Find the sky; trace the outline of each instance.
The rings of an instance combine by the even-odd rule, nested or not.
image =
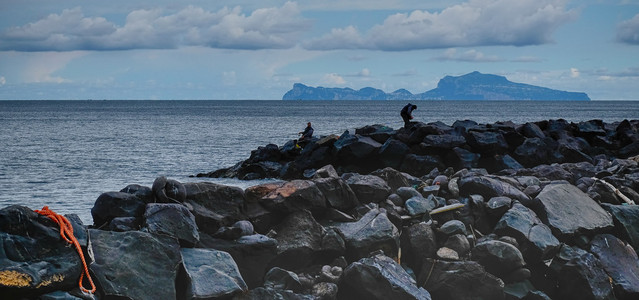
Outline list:
[[[413,93],[421,93],[437,87],[438,81],[445,76],[458,76],[475,71],[504,76],[511,81],[576,92],[585,92],[594,100],[639,100],[639,0],[432,0],[377,0],[219,1],[199,0],[167,1],[113,0],[105,1],[83,0],[1,0],[0,5],[0,100],[43,99],[153,99],[278,100],[297,82],[312,86],[361,88],[371,87],[390,92],[403,88]]]

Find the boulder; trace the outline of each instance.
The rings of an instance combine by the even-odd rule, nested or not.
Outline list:
[[[476,261],[477,261],[490,273],[501,278],[506,279],[509,274],[521,268],[526,264],[521,253],[516,247],[511,244],[497,240],[490,240],[479,243],[472,249],[471,258]]]
[[[636,253],[632,247],[627,246],[620,240],[614,236],[609,234],[602,234],[594,237],[590,244],[590,251],[598,259],[606,273],[611,277],[615,295],[619,300],[632,299],[639,299],[639,259]]]
[[[168,179],[164,176],[160,176],[154,180],[152,187],[152,191],[155,198],[156,202],[165,203],[181,203],[185,201],[186,195],[186,191],[184,185],[176,180]]]
[[[274,144],[268,144],[263,147],[261,146],[256,149],[251,151],[250,157],[245,161],[248,163],[255,163],[259,162],[266,161],[276,162],[280,160],[282,155],[278,146]]]
[[[196,183],[185,183],[186,197],[185,203],[194,216],[199,230],[208,233],[215,233],[220,227],[230,225],[239,220],[246,219],[246,217],[242,212],[242,207],[245,201],[244,191],[237,187],[227,186],[210,182],[200,182]]]
[[[531,138],[526,138],[524,142],[519,146],[515,150],[514,152],[516,159],[526,167],[531,167],[536,166],[541,164],[545,164],[549,162],[551,148],[549,146],[546,142],[547,139],[543,139],[538,137]]]
[[[230,297],[241,292],[245,292],[249,289],[241,276],[237,266],[232,257],[226,252],[210,249],[184,248],[181,251],[183,266],[183,278],[180,278],[185,286],[185,291],[184,295],[177,295],[178,298],[189,299],[218,299],[226,297]]]
[[[320,190],[315,182],[308,180],[292,180],[275,189],[260,199],[259,203],[270,210],[285,213],[295,212],[297,211],[308,210],[315,213],[324,211],[327,207],[325,197]]]
[[[405,187],[419,185],[423,182],[418,178],[406,173],[398,171],[395,169],[389,167],[385,167],[387,168],[377,170],[370,173],[370,175],[374,175],[379,177],[383,179],[388,185],[392,191],[394,191],[401,187]]]
[[[495,300],[504,299],[504,282],[500,279],[489,273],[478,263],[474,261],[469,261],[449,262],[441,260],[427,259],[422,267],[417,280],[419,286],[424,288],[429,291],[434,299],[476,300]]]
[[[511,208],[504,214],[495,227],[494,232],[495,234],[514,237],[520,245],[520,249],[526,261],[531,264],[550,258],[558,251],[561,245],[557,239],[552,233],[549,227],[542,223],[542,222],[533,211],[519,203],[515,202]]]
[[[530,203],[530,197],[514,186],[506,182],[499,179],[486,176],[468,176],[466,177],[462,177],[459,184],[460,195],[478,194],[487,199],[502,196],[517,200],[525,204]]]
[[[380,177],[373,175],[363,175],[352,173],[343,174],[342,177],[355,194],[361,203],[379,203],[384,201],[391,193],[391,189],[387,183]]]
[[[276,289],[281,290],[291,290],[294,292],[300,292],[302,289],[302,285],[299,278],[297,274],[278,267],[273,267],[275,268],[270,269],[265,276],[264,283],[264,287]]]
[[[122,232],[113,232],[90,229],[89,233],[94,260],[90,267],[94,280],[101,288],[101,293],[104,298],[157,299],[176,298],[176,277],[181,258],[179,245],[176,239],[163,235],[158,235],[136,231]]]
[[[323,178],[313,179],[313,181],[324,196],[329,206],[339,210],[347,211],[353,208],[359,204],[357,196],[345,181],[338,177],[331,177],[329,178]]]
[[[462,234],[456,234],[449,236],[444,244],[444,247],[454,250],[461,257],[465,257],[469,253],[471,249],[470,244],[466,236]]]
[[[326,230],[313,217],[309,211],[299,211],[290,214],[278,225],[274,229],[276,233],[275,239],[278,241],[277,250],[277,256],[270,265],[288,269],[293,269],[307,266],[312,264],[318,257],[322,241],[322,237],[326,234]]]
[[[490,155],[498,154],[502,154],[508,149],[508,145],[504,137],[501,133],[497,132],[488,131],[482,132],[472,130],[467,134],[466,138],[468,145],[476,152],[481,153],[492,154]]]
[[[424,222],[420,222],[410,226],[402,230],[401,237],[402,261],[412,268],[418,274],[426,258],[434,256],[437,250],[437,242],[435,234],[430,225]]]
[[[100,195],[95,202],[91,210],[91,213],[95,227],[99,227],[109,223],[113,218],[120,217],[130,217],[141,218],[144,212],[146,204],[145,202],[134,194],[132,194],[121,192],[107,192]]]
[[[369,137],[358,135],[352,135],[346,131],[334,144],[333,146],[339,159],[346,162],[350,162],[370,158],[372,155],[377,154],[382,145],[382,144]]]
[[[384,143],[386,141],[396,133],[394,129],[384,125],[378,124],[368,125],[361,128],[357,128],[355,132],[357,134],[370,137],[380,143]]]
[[[447,236],[458,234],[466,235],[467,233],[466,225],[462,222],[458,220],[450,220],[442,225],[439,229],[440,232]]]
[[[428,135],[424,138],[423,142],[423,146],[428,150],[450,150],[456,147],[460,147],[466,145],[466,140],[463,136],[450,134],[444,134],[442,135]]]
[[[405,155],[409,152],[409,147],[404,143],[394,139],[389,139],[379,148],[379,158],[385,167],[399,168],[400,167]]]
[[[257,287],[259,288],[252,289],[247,292],[236,295],[232,300],[260,300],[267,299],[290,300],[315,300],[314,296],[308,295],[298,294],[290,290],[280,290],[269,288],[261,287]]]
[[[393,257],[397,256],[399,247],[399,231],[388,218],[384,209],[372,209],[356,222],[348,223],[339,223],[334,226],[341,234],[344,238],[346,249],[346,258],[350,261],[355,261],[368,256],[372,251],[381,250],[387,255]]]
[[[351,264],[345,269],[338,286],[338,298],[343,299],[395,299],[399,300],[408,299],[431,300],[430,294],[424,289],[416,286],[415,281],[402,267],[389,257],[382,255],[376,255],[371,257],[363,258],[358,261]]]
[[[338,178],[339,176],[337,172],[333,166],[329,164],[322,167],[316,170],[313,179],[328,178]]]
[[[153,193],[152,189],[148,187],[139,185],[137,184],[132,184],[128,185],[120,191],[125,193],[132,194],[143,200],[145,203],[149,203],[154,202],[155,198],[155,196]]]
[[[446,166],[451,166],[457,170],[462,169],[471,169],[477,167],[481,156],[480,154],[474,153],[463,148],[459,147],[455,147],[451,151],[447,152],[447,154],[445,158]]]
[[[400,167],[401,171],[408,173],[414,176],[421,176],[427,174],[436,168],[442,169],[446,167],[445,166],[442,160],[439,156],[435,155],[419,155],[410,153],[406,155]]]
[[[425,214],[429,212],[436,207],[437,204],[429,198],[427,199],[420,195],[412,197],[405,201],[404,205],[407,211],[410,216],[416,216]]]
[[[251,289],[262,285],[264,276],[267,270],[268,264],[277,256],[277,240],[259,234],[243,236],[234,241],[213,238],[207,234],[203,234],[197,247],[208,248],[214,249],[226,252],[232,256],[238,267],[243,279]]]
[[[168,204],[152,203],[147,205],[144,215],[144,226],[147,231],[151,233],[162,234],[168,235],[179,240],[180,244],[187,246],[194,246],[199,240],[199,232],[193,215],[185,206],[177,204]]]
[[[608,299],[612,300],[615,299],[611,283],[610,278],[594,255],[589,253],[585,253],[572,259],[561,268],[558,281],[558,297],[561,299],[581,299],[585,300],[596,299]]]
[[[0,293],[5,297],[13,299],[20,299],[54,290],[69,290],[78,286],[78,279],[83,271],[82,263],[75,249],[60,237],[60,226],[47,217],[43,216],[24,206],[11,205],[0,210]],[[83,230],[80,223],[78,228],[74,224],[74,231],[81,235]],[[86,233],[84,244],[86,247]]]
[[[639,251],[639,206],[631,205],[617,205],[603,204],[602,207],[611,214],[614,220],[615,230],[618,234],[617,236],[625,240],[637,251]]]
[[[521,128],[521,132],[525,137],[530,138],[538,138],[542,139],[546,137],[545,135],[538,125],[534,123],[526,122]]]
[[[573,237],[578,234],[590,234],[603,232],[612,228],[613,224],[612,217],[598,204],[575,186],[568,184],[552,184],[546,186],[535,199],[538,206],[535,208],[538,216],[551,228],[555,236],[566,239]]]

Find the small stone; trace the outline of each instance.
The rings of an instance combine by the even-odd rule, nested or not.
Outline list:
[[[438,258],[451,261],[458,261],[459,259],[459,254],[454,250],[446,247],[442,247],[436,253]]]
[[[458,220],[450,220],[442,225],[439,229],[441,232],[449,236],[456,234],[461,234],[466,235],[467,233],[466,227],[464,223]]]

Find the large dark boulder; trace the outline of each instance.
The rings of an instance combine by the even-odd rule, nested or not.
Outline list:
[[[547,139],[543,139],[538,137],[531,138],[527,138],[521,145],[516,148],[514,153],[517,160],[527,167],[532,167],[541,164],[545,164],[549,162],[551,147],[546,143]]]
[[[346,249],[346,258],[350,261],[355,261],[368,256],[372,251],[381,250],[387,255],[393,257],[397,256],[399,248],[399,231],[388,218],[385,209],[373,209],[366,213],[361,219],[356,222],[346,223],[339,223],[334,226],[341,234],[344,238]]]
[[[342,177],[355,194],[361,203],[378,203],[384,201],[391,193],[391,189],[383,179],[374,175],[362,175],[354,173],[347,173],[342,175]]]
[[[486,200],[494,197],[503,196],[519,201],[525,204],[530,202],[530,197],[509,183],[496,178],[485,176],[468,176],[461,178],[459,185],[460,195],[466,195],[477,194],[482,195]]]
[[[508,150],[508,144],[502,134],[498,132],[486,131],[487,132],[471,131],[467,134],[466,138],[468,145],[476,152],[494,155],[495,154],[501,154]]]
[[[144,215],[144,226],[147,231],[151,233],[162,234],[168,235],[179,240],[181,245],[190,246],[195,245],[199,240],[199,234],[194,215],[184,206],[179,204],[168,204],[152,203],[147,205]]]
[[[609,234],[602,234],[594,237],[590,244],[590,252],[594,254],[599,260],[603,268],[612,279],[612,283],[614,288],[614,293],[618,300],[622,300],[639,299],[639,259],[636,252],[631,247],[627,246],[620,240],[614,236]]]
[[[277,250],[277,255],[271,265],[291,270],[297,268],[306,267],[314,262],[322,245],[322,238],[326,232],[324,228],[315,220],[309,211],[298,211],[290,214],[278,225],[274,228],[276,235],[273,237],[278,241]]]
[[[99,227],[109,223],[113,218],[122,217],[134,217],[140,219],[145,209],[146,203],[134,194],[132,194],[121,192],[107,192],[100,195],[95,202],[91,210],[91,213],[95,227]]]
[[[410,151],[409,147],[404,143],[395,139],[389,139],[379,148],[379,159],[385,167],[399,168],[401,165],[405,155]]]
[[[283,185],[270,192],[261,198],[258,202],[269,210],[284,213],[288,213],[305,210],[308,210],[314,213],[324,212],[327,206],[325,197],[315,182],[308,180],[293,180],[283,184]]]
[[[437,151],[442,150],[450,150],[456,147],[460,147],[466,145],[466,140],[463,136],[450,134],[445,134],[441,135],[428,135],[424,138],[423,143],[423,147],[428,150],[433,150]]]
[[[389,257],[382,255],[376,255],[371,257],[363,258],[358,261],[351,264],[345,269],[338,286],[338,299],[388,299],[405,300],[403,299],[427,300],[431,299],[430,294],[425,289],[416,286],[415,281],[402,267]]]
[[[154,180],[152,187],[152,191],[155,197],[155,202],[166,203],[180,203],[184,202],[186,196],[186,192],[185,188],[183,184],[177,181],[172,179],[168,179],[164,176],[160,176]]]
[[[177,294],[178,298],[187,299],[218,299],[227,298],[242,292],[246,292],[248,288],[241,275],[236,264],[231,256],[226,252],[210,249],[184,248],[181,251],[182,262],[183,260],[180,282],[185,286],[183,295]]]
[[[549,227],[542,223],[542,222],[533,211],[519,203],[516,202],[502,217],[495,227],[494,231],[496,234],[514,237],[520,245],[520,249],[526,261],[530,264],[551,258],[559,249],[561,244],[552,233]]]
[[[542,139],[545,138],[545,135],[538,125],[534,123],[526,122],[520,129],[521,133],[527,138],[538,138]]]
[[[262,285],[264,276],[267,270],[268,264],[277,256],[277,240],[259,234],[243,236],[235,240],[226,240],[213,238],[209,235],[203,234],[197,247],[204,248],[211,248],[229,253],[237,264],[240,272],[245,282],[251,289]]]
[[[554,235],[560,238],[568,239],[578,234],[590,234],[603,232],[612,228],[613,224],[612,217],[597,203],[589,197],[577,187],[569,184],[550,184],[543,189],[535,199],[536,205],[535,209],[537,214],[552,230]]]
[[[265,161],[269,161],[276,162],[281,159],[281,154],[280,150],[278,146],[274,144],[268,144],[263,147],[259,147],[255,150],[251,151],[251,155],[246,161],[246,163],[255,163]]]
[[[430,257],[434,257],[437,250],[437,241],[436,236],[431,226],[424,222],[420,222],[404,229],[401,234],[402,263],[403,261],[414,270],[418,274],[426,258]]]
[[[625,240],[637,251],[639,251],[639,206],[631,205],[617,205],[603,204],[602,207],[610,213],[614,220],[615,230],[618,234],[617,236]]]
[[[242,211],[242,208],[245,200],[244,191],[237,187],[227,186],[210,182],[199,182],[197,183],[185,183],[186,197],[185,203],[195,217],[199,230],[208,233],[214,233],[222,226],[228,226],[238,221],[246,218]]]
[[[471,258],[476,261],[477,261],[489,272],[494,275],[505,279],[509,274],[518,269],[522,268],[525,264],[522,254],[514,245],[498,240],[490,240],[479,243],[472,249]]]
[[[500,279],[489,273],[478,263],[474,261],[446,262],[447,261],[432,259],[427,259],[422,267],[417,280],[419,286],[428,290],[434,299],[476,300],[497,300],[504,299],[504,282]]]
[[[9,299],[20,299],[24,297],[32,296],[54,290],[69,290],[78,286],[78,280],[83,270],[82,264],[75,247],[71,246],[61,238],[59,226],[47,217],[42,216],[26,207],[14,205],[0,210],[0,294]],[[83,246],[86,246],[86,233],[81,224],[75,224],[77,220],[70,219],[78,235],[84,236]]]
[[[601,264],[593,254],[585,253],[572,259],[562,267],[559,273],[558,284],[558,295],[560,299],[575,300],[615,300],[613,289],[608,275],[601,266]]]
[[[380,169],[370,173],[370,175],[374,175],[379,177],[383,179],[388,185],[391,189],[391,191],[394,191],[401,187],[413,186],[416,185],[418,186],[422,184],[422,181],[418,178],[406,173],[398,171],[395,169],[389,167],[382,169]]]
[[[321,178],[313,179],[313,181],[324,196],[329,206],[340,210],[347,211],[353,208],[359,204],[357,196],[345,181],[338,177],[330,177],[328,178]]]
[[[377,154],[382,145],[382,144],[369,137],[358,135],[352,135],[347,131],[333,144],[337,157],[342,161],[347,162],[358,161],[364,159],[369,158],[373,155]]]
[[[136,231],[118,232],[95,230],[89,230],[92,251],[95,259],[90,268],[94,279],[101,288],[102,297],[107,298],[142,299],[157,299],[176,298],[176,278],[181,259],[179,244],[176,239],[163,235],[158,235]]]
[[[394,129],[387,126],[378,124],[368,125],[361,128],[356,129],[355,133],[360,135],[370,137],[376,141],[380,143],[384,143],[396,133]]]
[[[401,171],[408,173],[414,176],[422,176],[429,173],[436,168],[440,169],[444,169],[444,164],[440,156],[436,155],[427,155],[407,154],[404,159],[400,167]]]
[[[466,168],[467,169],[475,168],[478,166],[481,155],[467,150],[463,148],[459,147],[454,147],[445,157],[445,161],[447,166],[451,166],[457,170]]]

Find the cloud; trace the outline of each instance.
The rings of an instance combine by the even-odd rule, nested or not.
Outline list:
[[[335,73],[328,73],[330,74],[325,74],[322,81],[324,84],[331,85],[342,85],[346,83],[346,82],[343,77]]]
[[[0,76],[0,87],[5,85],[6,83],[6,78],[4,76]]]
[[[576,68],[570,68],[570,77],[572,78],[576,78],[580,77],[580,71]]]
[[[491,62],[502,61],[497,56],[491,55],[486,55],[478,51],[473,49],[460,53],[459,54],[455,48],[451,48],[446,50],[442,55],[434,58],[435,60],[444,61],[451,61],[474,62]]]
[[[623,43],[634,45],[639,45],[639,13],[631,19],[620,23],[617,27],[617,41]]]
[[[565,8],[566,0],[470,0],[467,2],[449,7],[439,12],[416,10],[410,13],[399,13],[387,17],[383,23],[375,26],[363,34],[352,26],[339,29],[332,29],[330,33],[304,43],[305,48],[318,50],[341,49],[368,49],[388,51],[402,51],[424,49],[497,45],[509,45],[520,46],[545,44],[553,41],[552,34],[562,25],[576,18],[576,12]]]
[[[255,9],[250,15],[243,14],[240,6],[230,9],[226,7],[216,12],[211,12],[195,6],[189,6],[172,14],[164,15],[160,9],[143,9],[131,11],[126,17],[124,25],[119,26],[102,17],[85,17],[80,8],[68,9],[59,14],[52,14],[38,21],[17,27],[12,27],[0,34],[1,41],[0,50],[35,51],[106,50],[149,49],[170,49],[182,46],[202,46],[214,48],[237,49],[269,49],[290,48],[297,44],[299,36],[310,28],[310,21],[301,17],[297,3],[287,2],[280,7]]]

